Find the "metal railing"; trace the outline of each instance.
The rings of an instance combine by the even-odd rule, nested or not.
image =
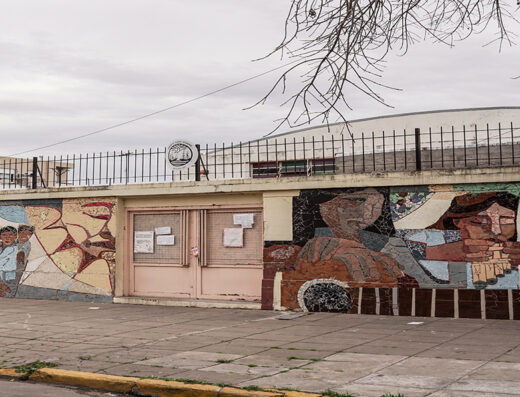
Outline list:
[[[196,165],[184,170],[172,172],[168,167],[166,148],[157,148],[145,150],[100,152],[75,155],[36,157],[31,159],[11,158],[0,158],[0,185],[3,190],[14,189],[84,186],[120,185],[185,181],[304,176],[331,174],[452,169],[484,167],[514,166],[518,164],[520,156],[520,130],[509,122],[506,128],[503,123],[493,128],[486,125],[483,129],[476,126],[435,130],[385,131],[364,133],[354,136],[338,135],[275,137],[227,145],[204,145],[200,147],[200,160]]]

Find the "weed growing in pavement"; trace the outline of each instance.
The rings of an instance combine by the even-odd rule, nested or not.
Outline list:
[[[269,348],[273,349],[281,349],[281,347],[277,346],[273,346]]]
[[[79,356],[78,358],[83,361],[87,361],[92,359],[92,356],[88,355],[84,355],[86,356]]]
[[[318,358],[307,358],[292,356],[288,357],[287,356],[287,360],[300,360],[316,362],[322,361],[322,359]]]
[[[17,373],[25,373],[20,378],[20,380],[28,380],[29,378],[36,370],[44,368],[53,368],[59,366],[59,363],[40,361],[38,360],[33,362],[13,367]]]
[[[246,386],[242,387],[242,389],[250,391],[264,391],[266,390],[259,387],[260,386],[252,385],[248,385],[250,386]]]
[[[181,378],[177,378],[159,377],[151,376],[149,377],[139,377],[142,379],[152,379],[168,381],[172,381],[181,382],[187,384],[198,384],[211,385],[215,385],[221,387],[226,387],[230,385],[223,383],[215,383],[198,380]]]
[[[396,394],[388,393],[386,393],[380,397],[404,397],[404,395],[400,393],[399,392],[396,396]]]
[[[354,396],[348,393],[339,393],[328,389],[320,394],[322,394],[322,396],[335,397],[354,397]]]
[[[215,362],[220,363],[231,363],[232,361],[233,360],[225,359],[219,359]]]
[[[258,366],[255,364],[248,364],[248,367],[253,368]]]

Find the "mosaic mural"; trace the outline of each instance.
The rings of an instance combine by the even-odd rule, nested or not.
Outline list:
[[[472,295],[480,308],[480,299],[510,301],[518,296],[519,282],[520,247],[518,227],[519,184],[488,184],[484,185],[452,185],[394,188],[339,189],[305,190],[293,199],[293,242],[266,242],[264,253],[265,281],[278,272],[282,272],[281,291],[281,303],[283,307],[315,311],[362,311],[358,305],[370,298],[380,303],[384,300],[383,294],[389,298],[388,314],[398,314],[400,301],[408,294],[413,294],[414,312],[423,310],[418,306],[432,307],[431,300],[441,298],[452,302],[444,304],[453,315],[456,296],[466,297],[458,291],[473,290],[478,296]],[[516,294],[506,296],[499,292],[478,292],[512,290]],[[316,288],[309,290],[308,282],[317,281]],[[382,307],[378,306],[373,311],[381,313]],[[325,285],[323,280],[330,280],[333,284]],[[340,303],[332,304],[335,295]],[[337,288],[344,288],[348,296],[341,292]],[[441,303],[436,309],[440,314]],[[401,312],[407,312],[403,305]]]
[[[35,298],[110,301],[113,294],[115,266],[115,200],[96,201],[89,199],[62,199],[58,200],[31,200],[0,202],[0,297],[24,297]]]

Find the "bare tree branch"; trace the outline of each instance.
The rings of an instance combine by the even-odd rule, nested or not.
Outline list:
[[[499,49],[504,43],[512,44],[512,35],[508,24],[518,23],[513,14],[519,11],[511,1],[499,0],[292,0],[285,22],[285,27],[282,40],[267,57],[277,54],[292,61],[266,94],[254,106],[264,103],[278,91],[289,97],[280,105],[286,109],[286,116],[280,119],[275,131],[283,125],[294,127],[310,123],[320,118],[327,124],[331,117],[347,122],[346,112],[351,109],[349,102],[352,91],[359,91],[380,103],[389,106],[377,88],[393,88],[381,82],[385,58],[392,50],[403,56],[413,44],[427,40],[451,46],[456,42],[490,29],[495,29],[497,37],[492,42],[499,42]]]

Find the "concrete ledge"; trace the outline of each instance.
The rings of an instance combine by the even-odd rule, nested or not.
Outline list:
[[[403,186],[441,184],[488,183],[507,182],[520,182],[519,167],[515,166],[502,167],[409,171],[361,173],[303,177],[282,178],[235,179],[193,182],[182,182],[139,184],[85,187],[68,187],[31,190],[6,190],[0,191],[0,201],[11,200],[88,197],[151,197],[201,194],[271,192],[323,188]]]
[[[0,377],[5,378],[9,378],[13,379],[13,378],[17,379],[23,377],[25,374],[21,372],[17,372],[15,369],[9,368],[0,368]]]
[[[63,370],[51,368],[43,368],[36,371],[29,376],[29,380],[41,382],[85,387],[94,389],[98,389],[116,392],[127,393],[131,392],[136,384],[140,379],[136,378],[125,377],[75,371]]]
[[[261,309],[261,302],[237,301],[202,300],[194,299],[177,299],[171,298],[149,297],[113,297],[113,303],[148,305],[167,306],[188,307],[211,308],[242,309]]]
[[[28,378],[32,381],[62,385],[75,386],[112,392],[129,393],[141,396],[168,397],[266,397],[318,397],[319,394],[289,391],[270,390],[266,391],[248,390],[232,387],[221,387],[216,385],[198,384],[189,384],[181,382],[155,379],[145,379],[66,370],[50,368],[45,368],[34,371]],[[29,374],[18,372],[12,368],[7,369],[0,369],[0,377],[17,378],[25,377]]]

